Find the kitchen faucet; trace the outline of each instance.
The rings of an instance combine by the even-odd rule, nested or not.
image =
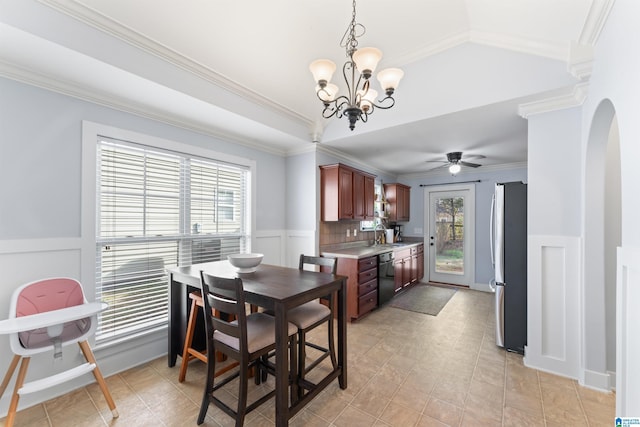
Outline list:
[[[374,245],[378,245],[379,243],[378,239],[377,234],[378,227],[382,227],[383,231],[385,229],[382,223],[378,223],[374,228]]]

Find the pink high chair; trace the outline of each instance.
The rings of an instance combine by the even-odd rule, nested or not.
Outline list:
[[[52,387],[88,373],[92,372],[114,417],[119,417],[116,407],[87,340],[95,332],[97,325],[97,314],[107,308],[107,304],[100,302],[88,303],[85,299],[81,284],[76,280],[68,278],[51,278],[25,284],[14,291],[11,300],[9,318],[0,322],[0,334],[10,334],[10,346],[14,356],[0,386],[0,397],[3,395],[21,359],[22,361],[16,381],[6,420],[6,427],[12,427],[15,417],[20,396],[39,391]],[[63,372],[25,383],[28,366],[32,355],[54,350],[54,358],[62,357],[62,346],[78,343],[87,362]]]

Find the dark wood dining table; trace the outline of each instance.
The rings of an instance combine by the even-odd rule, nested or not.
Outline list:
[[[181,354],[184,336],[183,326],[188,312],[189,293],[200,288],[200,271],[220,277],[242,277],[246,302],[275,312],[276,328],[276,398],[276,426],[287,426],[289,420],[324,388],[337,378],[341,389],[347,389],[347,338],[346,315],[346,277],[322,272],[315,272],[265,264],[260,264],[254,273],[240,273],[226,260],[168,269],[169,277],[169,318],[168,363],[170,367],[175,365],[178,354]],[[337,290],[337,367],[324,378],[318,382],[301,398],[290,405],[289,390],[287,316],[288,310],[318,298],[328,295]],[[294,390],[297,385],[294,381]]]

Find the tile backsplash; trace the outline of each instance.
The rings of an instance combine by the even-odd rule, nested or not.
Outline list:
[[[320,222],[319,246],[362,241],[373,241],[374,237],[374,233],[371,231],[360,231],[360,221],[342,221],[338,222]]]

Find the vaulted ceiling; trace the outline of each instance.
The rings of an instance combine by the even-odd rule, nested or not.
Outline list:
[[[308,64],[317,58],[329,58],[341,67],[346,54],[339,44],[351,18],[352,2],[345,0],[223,0],[133,0],[3,0],[0,10],[0,74],[72,95],[285,155],[305,151],[315,143],[359,162],[392,174],[419,173],[432,169],[447,151],[486,156],[477,162],[486,166],[526,162],[527,130],[525,115],[551,105],[578,103],[583,99],[592,61],[592,48],[614,0],[361,0],[357,5],[357,21],[367,28],[358,45],[379,47],[384,55],[380,68],[399,67],[406,73],[396,93],[396,106],[389,110],[376,110],[367,123],[357,122],[355,131],[349,131],[346,119],[323,119]],[[341,86],[339,69],[332,81]]]

